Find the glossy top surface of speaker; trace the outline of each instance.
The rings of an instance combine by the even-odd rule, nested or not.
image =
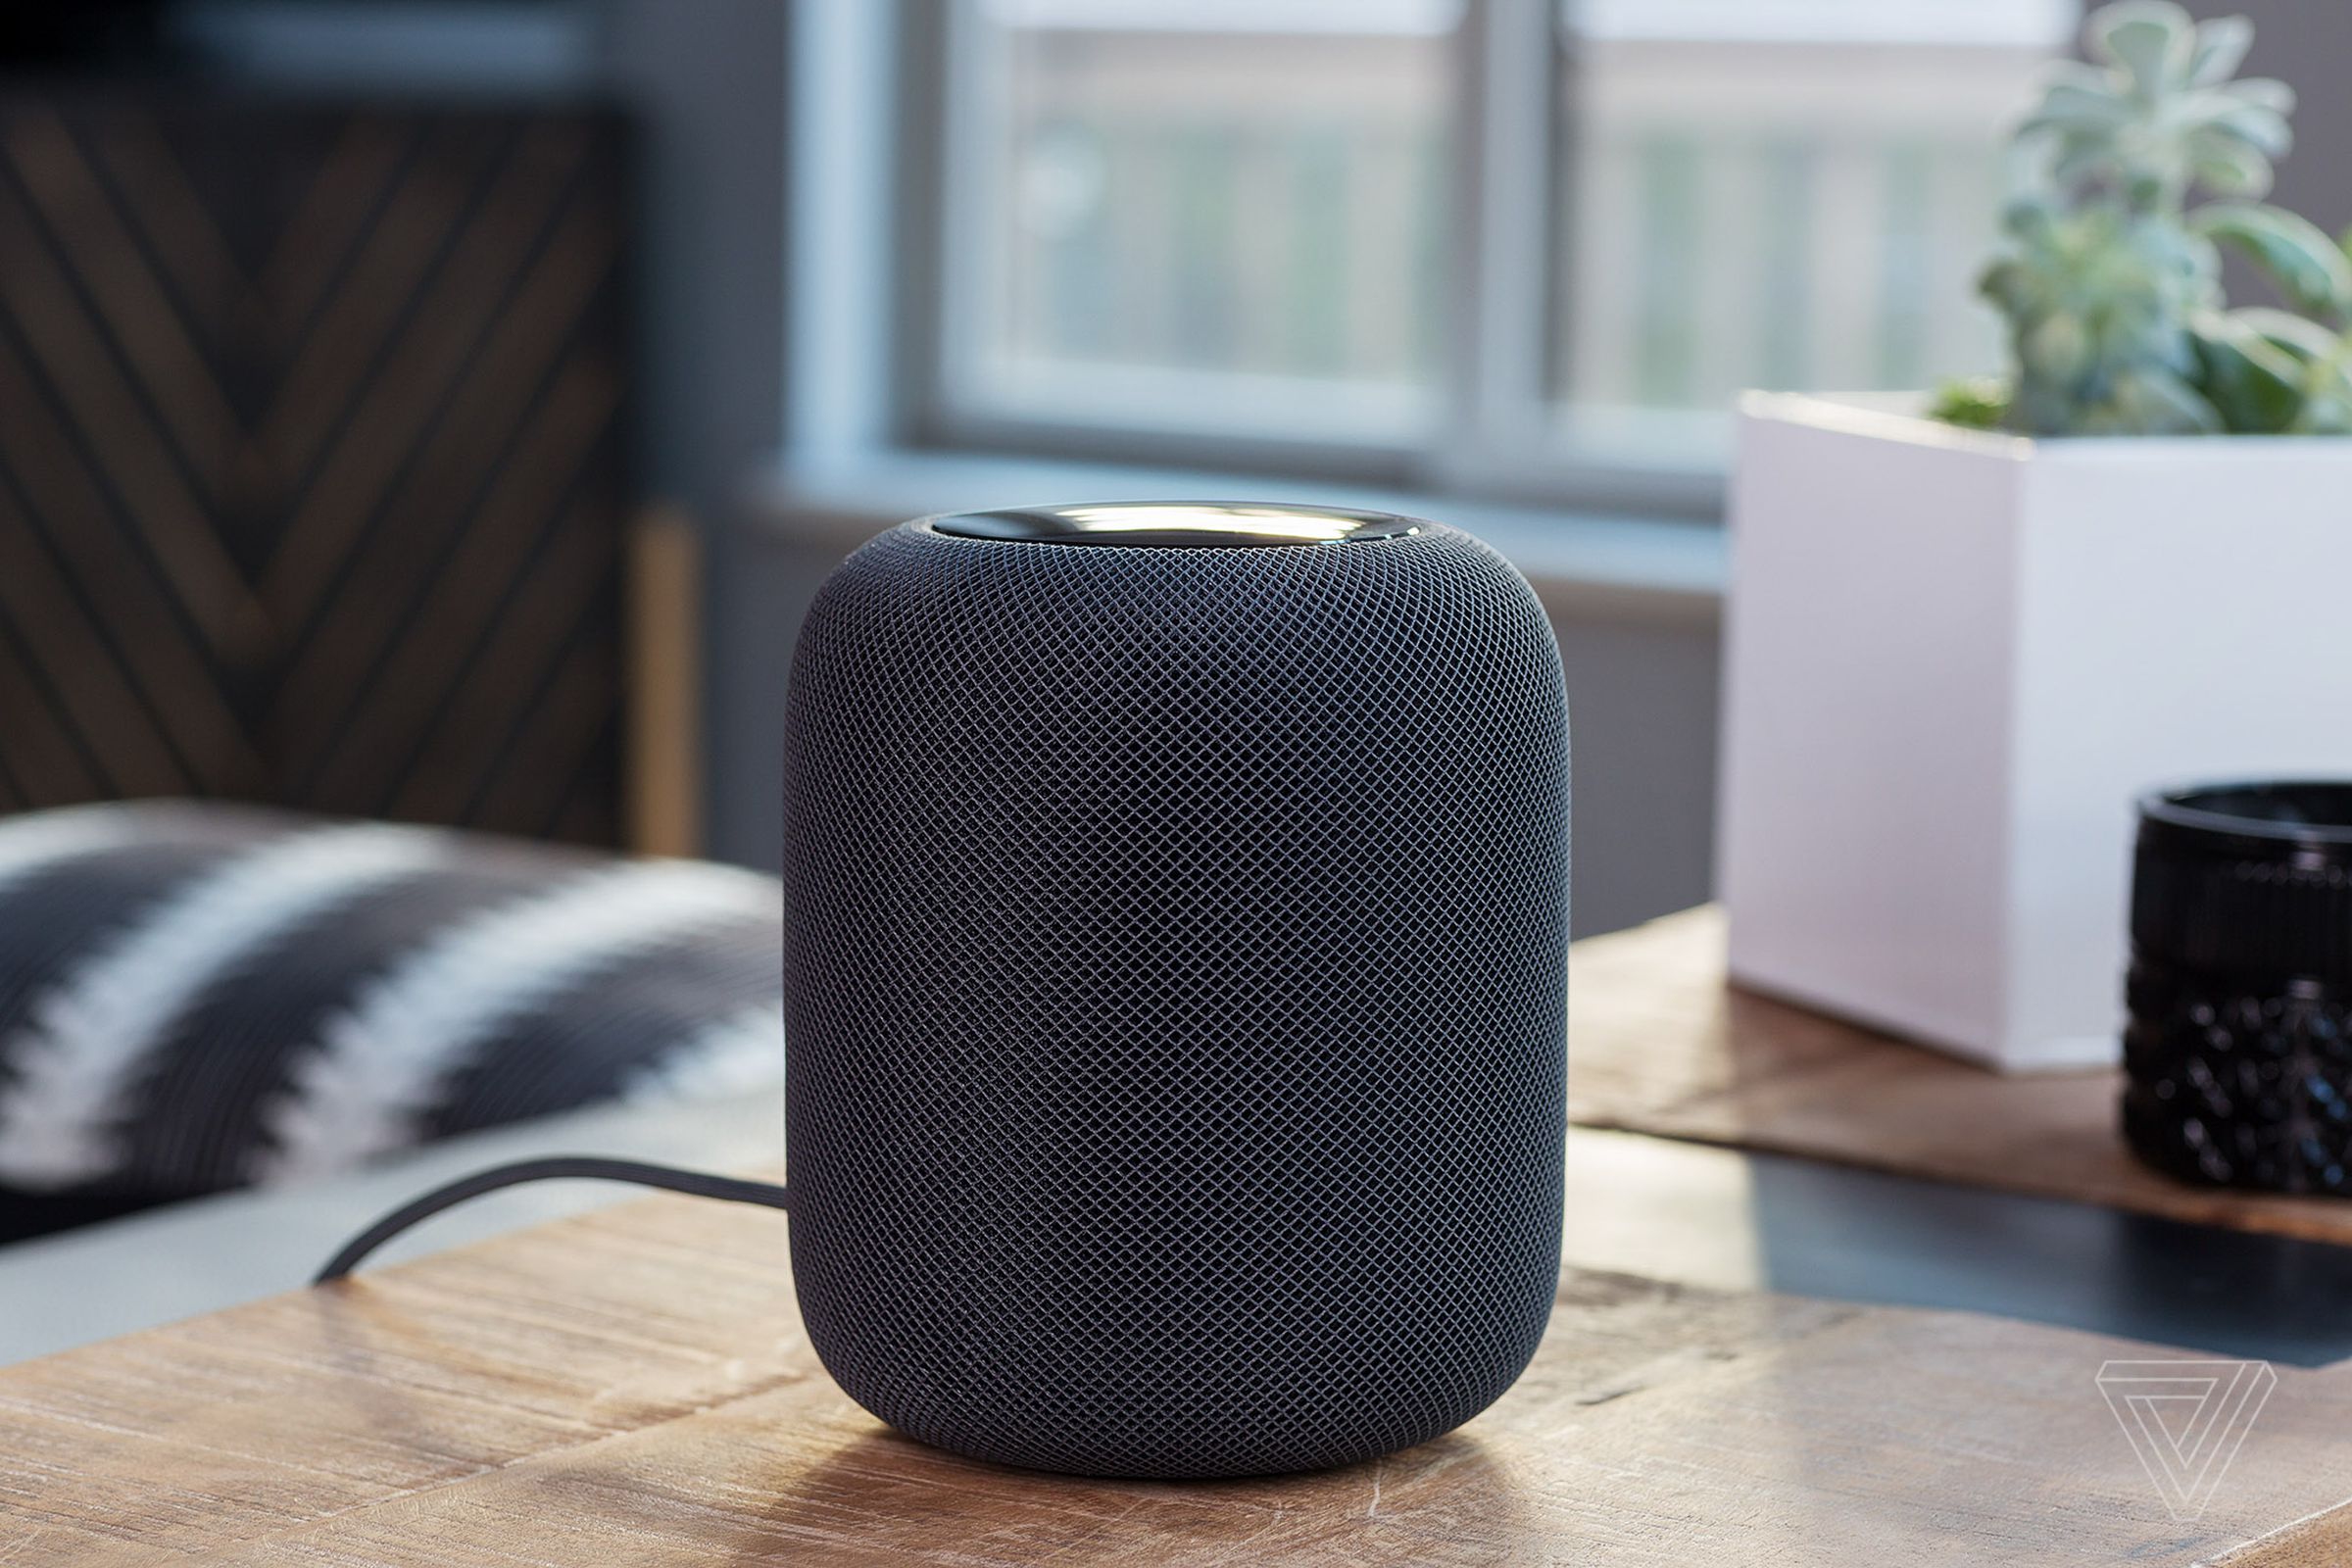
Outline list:
[[[1354,510],[1261,503],[1131,501],[1009,509],[941,515],[924,520],[934,533],[1003,542],[1120,546],[1130,548],[1265,548],[1365,543],[1410,536],[1431,525],[1406,516]]]
[[[976,1457],[1083,1474],[1175,1477],[1280,1472],[1357,1460],[1438,1436],[1485,1408],[1533,1355],[1556,1289],[1562,1190],[1568,767],[1560,664],[1546,618],[1525,582],[1492,550],[1444,526],[1306,548],[1102,546],[957,535],[924,519],[862,548],[818,592],[797,646],[786,718],[785,886],[791,1251],[810,1343],[846,1393],[906,1434]]]

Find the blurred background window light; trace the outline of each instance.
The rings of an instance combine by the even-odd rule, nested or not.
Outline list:
[[[2080,22],[2077,0],[956,0],[948,38],[936,267],[940,306],[925,408],[950,442],[1164,455],[1192,440],[1205,464],[1239,448],[1290,441],[1318,455],[1392,454],[1408,473],[1476,489],[1487,471],[1574,503],[1591,473],[1615,467],[1709,475],[1724,463],[1731,403],[1740,389],[1908,390],[1997,364],[1994,321],[1974,298],[1974,274],[1993,236],[2003,189],[2002,135]],[[1523,248],[1542,284],[1514,302],[1469,288],[1496,244]],[[1498,136],[1488,97],[1516,90],[1544,106]],[[1510,24],[1548,48],[1499,52],[1484,42]],[[1506,369],[1469,363],[1498,341],[1515,351]]]

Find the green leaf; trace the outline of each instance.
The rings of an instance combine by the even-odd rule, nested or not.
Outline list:
[[[2128,117],[2128,107],[2109,90],[2092,91],[2067,82],[2052,82],[2047,88],[2037,106],[2020,127],[2020,133],[2043,130],[2109,129],[2122,123]]]
[[[2051,168],[2052,177],[2062,186],[2073,186],[2084,180],[2105,176],[2115,164],[2111,139],[2068,136]]]
[[[2195,178],[2217,194],[2238,197],[2258,197],[2269,192],[2274,174],[2270,160],[2264,153],[2240,141],[2214,137],[2198,137],[2192,141],[2191,172]]]
[[[2119,90],[2123,84],[2113,69],[2078,60],[2061,60],[2052,62],[2044,68],[2041,77],[2045,92],[2053,88],[2064,88],[2072,95],[2078,94],[2087,99],[2104,100],[2122,110],[2127,102]]]
[[[2229,318],[2305,363],[2327,360],[2343,351],[2345,340],[2341,335],[2309,318],[2286,311],[2263,307],[2245,307],[2229,311]]]
[[[2150,94],[2186,79],[2195,53],[2194,25],[2186,12],[2169,0],[2122,0],[2093,14],[2088,26],[2093,47],[2129,72],[2139,93]]]
[[[2087,411],[2080,425],[2081,433],[2120,435],[2183,435],[2224,433],[2225,426],[2219,414],[2203,395],[2169,371],[2150,368],[2118,374],[2107,404]]]
[[[2197,25],[2189,81],[2194,85],[2209,86],[2227,80],[2242,62],[2253,37],[2253,24],[2241,15],[2205,21]]]
[[[2198,122],[2199,133],[2210,135],[2215,132],[2239,139],[2273,157],[2284,154],[2293,142],[2287,117],[2292,108],[2291,98],[2286,108],[2247,101],[2230,89],[2195,93],[2182,102],[2182,117]],[[2232,87],[2261,85],[2257,83],[2236,83]]]
[[[2237,101],[2243,106],[2260,110],[2284,118],[2293,114],[2297,101],[2294,89],[2282,80],[2267,78],[2244,78],[2227,83],[2213,90]]]
[[[2333,337],[2325,353],[2303,363],[2304,405],[2292,428],[2297,433],[2333,434],[2352,433],[2352,333]]]
[[[1947,380],[1937,391],[1929,411],[1931,417],[1965,428],[1993,429],[2000,427],[2009,410],[2013,394],[2010,384],[2001,378],[1979,376]]]
[[[2023,360],[2049,381],[2063,383],[2078,379],[2091,364],[2091,336],[2082,319],[2070,315],[2053,313],[2033,326],[2020,345]]]
[[[2292,434],[2338,435],[2352,434],[2352,386],[2339,372],[2325,389],[2306,398],[2303,410],[2292,428]]]
[[[2278,208],[2245,202],[2221,202],[2205,206],[2190,217],[2191,227],[2218,243],[2236,249],[2264,271],[2289,303],[2308,311],[2341,314],[2352,309],[2352,259],[2310,221]]]
[[[2128,99],[2119,92],[2113,72],[2069,61],[2048,71],[2039,102],[2021,129],[2055,128],[2085,128],[2108,130],[2126,122],[2133,112]]]
[[[2202,369],[2202,391],[2226,429],[2232,433],[2282,433],[2290,427],[2301,412],[2304,399],[2304,368],[2297,359],[2237,318],[2215,312],[2200,312],[2189,324]]]

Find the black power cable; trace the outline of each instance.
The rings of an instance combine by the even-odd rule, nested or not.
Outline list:
[[[527,1182],[558,1179],[590,1179],[629,1183],[680,1194],[790,1210],[788,1188],[782,1185],[689,1171],[626,1160],[589,1156],[551,1156],[488,1168],[432,1191],[393,1210],[345,1245],[315,1278],[316,1285],[347,1277],[368,1254],[399,1234],[441,1211],[478,1196]]]

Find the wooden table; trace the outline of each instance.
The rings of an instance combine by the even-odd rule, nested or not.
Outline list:
[[[2196,1523],[2172,1523],[2092,1383],[2104,1360],[2166,1353],[2085,1334],[1979,1315],[1872,1307],[1571,1271],[1537,1365],[1495,1408],[1451,1436],[1382,1461],[1306,1477],[1224,1484],[1144,1485],[1065,1480],[960,1461],[894,1436],[843,1397],[812,1361],[792,1304],[781,1215],[659,1197],[385,1271],[0,1370],[0,1564],[542,1565],[548,1568],[764,1563],[1429,1563],[1553,1562],[1690,1568],[1765,1565],[2073,1564],[2335,1568],[2352,1559],[2352,1516],[2323,1512],[2352,1494],[2352,1373],[2288,1369],[2209,1511]],[[1576,1134],[1570,1210],[1631,1202],[1649,1140]]]
[[[2040,1195],[2199,1223],[2352,1245],[2352,1201],[2188,1187],[2147,1169],[2129,1154],[2118,1132],[2121,1069],[2003,1075],[1830,1016],[1725,986],[1725,927],[1721,909],[1703,907],[1575,944],[1572,956],[1570,1109],[1574,1122],[1873,1167],[1950,1182]]]

